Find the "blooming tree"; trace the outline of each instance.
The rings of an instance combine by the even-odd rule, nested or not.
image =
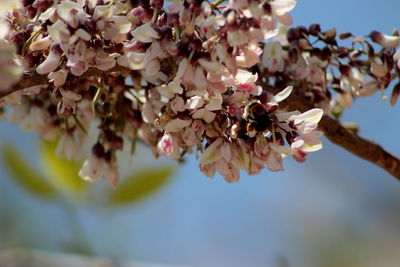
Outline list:
[[[356,37],[349,33],[337,34],[335,29],[323,30],[317,25],[293,27],[290,12],[296,5],[295,0],[234,0],[226,1],[178,0],[165,2],[161,0],[2,0],[0,4],[0,92],[2,113],[6,107],[12,108],[9,118],[11,122],[20,124],[22,129],[36,131],[45,139],[58,139],[57,155],[71,159],[78,157],[83,143],[88,139],[88,129],[94,124],[100,131],[88,158],[81,168],[80,175],[85,180],[94,181],[104,177],[115,187],[119,179],[117,151],[140,140],[151,146],[155,158],[162,156],[180,160],[188,153],[194,153],[199,159],[200,170],[208,177],[213,177],[218,171],[228,183],[238,181],[241,169],[254,176],[266,167],[273,172],[283,170],[282,159],[291,155],[297,162],[304,162],[308,153],[322,149],[320,138],[323,133],[334,143],[381,167],[400,179],[400,160],[379,146],[357,135],[354,130],[342,126],[338,120],[343,109],[350,108],[354,99],[368,96],[388,89],[391,82],[398,78],[400,67],[399,32],[387,35],[375,31],[365,37]],[[400,83],[392,89],[390,104],[394,105],[400,92]],[[351,46],[341,46],[337,39],[351,39]]]

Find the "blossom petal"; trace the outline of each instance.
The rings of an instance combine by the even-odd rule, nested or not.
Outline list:
[[[301,120],[306,122],[309,123],[309,122],[318,123],[321,119],[323,115],[323,110],[319,108],[315,108],[301,114],[297,116],[296,120]]]
[[[289,86],[287,87],[283,90],[274,96],[273,101],[278,103],[282,101],[288,97],[291,93],[293,89],[293,86]]]
[[[200,166],[208,165],[209,164],[213,163],[222,158],[222,156],[220,152],[220,145],[222,144],[223,140],[222,138],[218,138],[218,139],[214,141],[211,145],[207,147],[203,153],[203,154],[200,161]]]

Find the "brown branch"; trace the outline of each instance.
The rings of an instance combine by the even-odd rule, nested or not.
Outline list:
[[[384,149],[379,145],[371,141],[357,135],[342,126],[339,122],[328,116],[323,116],[319,124],[319,128],[331,142],[343,148],[357,156],[378,166],[385,170],[399,180],[400,180],[400,159]],[[0,92],[0,99],[14,92],[37,85],[48,83],[47,75],[40,75],[35,72],[30,72],[24,74],[20,82],[7,91]],[[312,108],[312,104],[303,97],[293,94],[284,102],[291,110],[307,111]],[[126,68],[121,66],[115,66],[115,67],[105,72],[92,67],[79,78],[84,78],[103,75],[105,73],[124,71],[130,71]]]
[[[396,179],[400,180],[400,159],[384,149],[379,145],[356,134],[342,126],[338,121],[328,116],[323,116],[319,124],[319,128],[331,142],[345,149],[355,155],[380,167],[395,177]],[[298,110],[303,112],[312,108],[312,106],[310,102],[300,96],[291,95],[286,102],[286,103],[291,110]]]
[[[34,71],[30,72],[25,72],[22,77],[20,81],[11,88],[7,90],[3,91],[0,91],[0,99],[10,94],[30,87],[44,84],[48,84],[48,80],[47,75],[42,75],[38,74]],[[117,65],[109,70],[105,71],[100,70],[96,68],[91,68],[86,71],[83,75],[79,76],[79,78],[86,78],[94,76],[99,76],[104,74],[105,73],[116,72],[121,71],[125,71],[130,70],[125,67],[124,67]]]

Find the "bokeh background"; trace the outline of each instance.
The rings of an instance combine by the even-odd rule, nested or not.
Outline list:
[[[263,171],[260,175],[252,177],[242,175],[240,183],[226,184],[220,176],[212,180],[205,178],[199,170],[194,157],[189,157],[185,163],[176,167],[176,172],[162,187],[150,196],[120,205],[109,205],[107,197],[114,192],[103,183],[90,189],[90,193],[79,199],[75,192],[63,191],[60,197],[45,198],[24,189],[3,163],[0,167],[0,249],[11,248],[28,248],[128,260],[177,265],[220,267],[264,266],[339,267],[396,267],[400,266],[400,183],[381,169],[352,155],[324,139],[324,150],[310,154],[305,164],[299,164],[290,159],[285,160],[285,171],[278,173]],[[305,0],[299,2],[293,13],[294,25],[308,25],[319,22],[324,30],[337,26],[338,32],[350,31],[357,35],[367,35],[372,29],[390,33],[399,23],[400,2],[396,0],[375,1],[371,0],[339,0],[331,1]],[[399,106],[392,107],[377,94],[369,98],[356,100],[353,108],[345,111],[342,121],[358,123],[361,135],[377,142],[394,153],[400,155],[399,131],[400,113]],[[57,175],[57,171],[46,170],[39,148],[41,144],[35,134],[20,131],[18,127],[3,121],[0,130],[1,145],[12,144],[34,169],[50,178]],[[127,173],[136,172],[148,168],[163,168],[175,163],[167,161],[153,161],[149,153],[139,147],[140,156],[126,157]]]

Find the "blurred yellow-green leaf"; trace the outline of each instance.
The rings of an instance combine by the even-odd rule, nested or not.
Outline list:
[[[50,175],[51,181],[55,186],[61,190],[69,192],[75,194],[80,194],[85,191],[86,187],[86,183],[79,177],[78,173],[82,163],[65,159],[66,158],[60,158],[55,155],[55,151],[57,143],[56,141],[42,141],[40,147],[40,156],[42,161],[44,165],[48,170]]]
[[[144,170],[135,173],[128,178],[124,179],[122,183],[118,185],[116,189],[111,193],[110,198],[110,205],[124,205],[131,204],[155,192],[168,182],[172,177],[175,171],[174,166],[163,166]]]
[[[16,149],[10,145],[5,145],[2,149],[1,153],[5,164],[8,168],[13,177],[18,183],[18,184],[29,192],[39,197],[46,198],[52,197],[56,195],[56,191],[54,189],[37,171],[33,169],[25,158]]]

